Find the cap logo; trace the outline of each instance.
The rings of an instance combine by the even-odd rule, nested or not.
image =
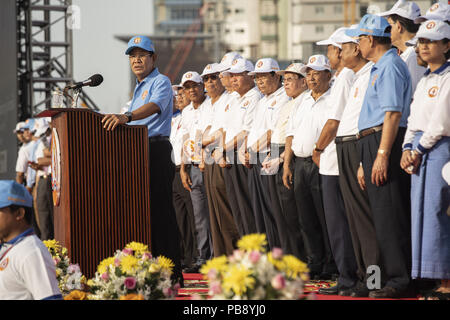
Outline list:
[[[436,86],[431,87],[428,91],[428,95],[431,99],[432,98],[436,96],[438,92],[438,87]]]
[[[16,202],[20,202],[25,203],[26,201],[22,199],[10,197],[8,197],[8,200]]]
[[[316,57],[312,57],[309,62],[310,63],[312,64],[313,63],[316,61]]]
[[[142,96],[142,99],[145,99],[148,94],[148,90],[145,90],[142,94],[141,98]]]
[[[427,29],[431,29],[435,27],[435,25],[436,25],[434,21],[431,21],[427,23],[426,26]]]
[[[242,105],[245,107],[247,107],[249,105],[249,101],[247,101]]]
[[[187,73],[189,74],[186,74],[185,78],[186,76],[186,79],[188,79],[192,78],[192,73]]]
[[[430,7],[429,11],[432,12],[439,8],[439,3],[436,3]]]
[[[9,262],[9,258],[4,259],[6,260],[0,262],[0,271],[3,271],[7,267]]]
[[[286,69],[289,69],[294,67],[294,64],[290,64]]]
[[[209,70],[211,69],[211,65],[207,65],[206,69]]]
[[[355,99],[357,97],[358,93],[358,86],[355,90],[354,97]]]
[[[263,61],[259,61],[256,66],[259,68],[262,67],[263,63]]]
[[[141,43],[141,39],[142,38],[138,37],[134,39],[134,43],[137,44]]]
[[[233,59],[232,65],[236,65],[238,61],[236,58],[234,61]]]

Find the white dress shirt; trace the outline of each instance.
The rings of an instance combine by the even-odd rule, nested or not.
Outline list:
[[[325,123],[329,119],[336,113],[335,109],[342,109],[346,105],[349,93],[354,80],[354,73],[351,69],[343,68],[336,77],[330,90],[329,107],[330,113],[326,115]],[[336,147],[335,143],[333,139],[320,156],[320,164],[319,173],[323,175],[330,175],[335,176],[339,175],[338,163]]]
[[[320,135],[325,122],[325,115],[330,113],[329,105],[330,93],[330,89],[317,99],[317,101],[313,98],[310,90],[301,96],[299,103],[293,111],[292,117],[288,121],[287,137],[293,136],[292,144],[291,148],[297,157],[311,157],[314,146]]]

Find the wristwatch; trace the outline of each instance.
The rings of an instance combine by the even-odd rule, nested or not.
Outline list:
[[[132,121],[132,112],[126,112],[124,113],[128,118],[127,123]]]
[[[314,151],[319,152],[320,153],[324,151],[324,149],[320,149],[316,147],[318,146],[315,144],[314,145]]]

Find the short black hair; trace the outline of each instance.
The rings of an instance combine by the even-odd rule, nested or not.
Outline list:
[[[13,213],[17,211],[21,208],[24,208],[25,212],[25,216],[24,216],[27,223],[30,225],[32,224],[32,222],[33,208],[29,207],[13,205],[12,205],[10,206],[9,207],[10,211]]]
[[[387,37],[373,36],[374,40],[379,44],[386,45],[392,45],[391,38],[389,37]],[[384,33],[391,33],[392,28],[390,27],[392,26],[389,26],[385,28]]]
[[[420,26],[420,24],[415,24],[414,21],[400,16],[396,14],[394,14],[387,16],[390,18],[395,22],[397,22],[398,21],[408,32],[413,33],[417,33]]]

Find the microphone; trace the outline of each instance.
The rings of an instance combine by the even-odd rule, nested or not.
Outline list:
[[[103,78],[102,75],[98,74],[94,74],[94,75],[88,78],[87,80],[70,85],[66,86],[67,89],[78,89],[82,87],[87,86],[94,87],[99,85],[103,82]]]

